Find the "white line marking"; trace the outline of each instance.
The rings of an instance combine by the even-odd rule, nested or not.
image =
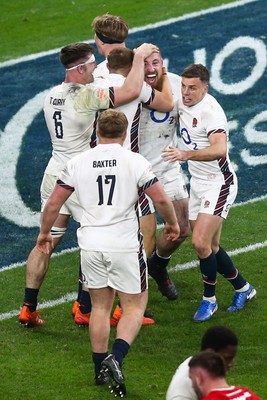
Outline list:
[[[254,251],[267,246],[267,241],[263,242],[257,243],[243,247],[243,248],[236,249],[231,251],[227,251],[230,257],[251,251]],[[175,266],[169,269],[172,272],[180,271],[188,269],[193,268],[199,265],[199,260],[195,260],[190,262],[182,264],[178,264]]]
[[[133,28],[129,30],[129,34],[145,30],[159,27],[168,25],[179,21],[183,21],[191,18],[195,18],[199,16],[214,13],[219,11],[238,7],[243,6],[247,4],[259,1],[260,0],[239,0],[234,2],[226,4],[195,12],[189,13],[179,17],[167,19],[167,20],[154,23],[139,27]],[[59,52],[61,48],[51,50],[29,55],[14,59],[3,62],[0,63],[0,68],[2,68],[14,65],[18,63],[29,61],[46,56],[54,54]],[[93,39],[83,42],[90,43],[94,43]]]
[[[50,308],[70,301],[74,301],[77,296],[77,292],[73,292],[67,294],[59,299],[43,302],[38,305],[38,309]],[[227,253],[231,256],[240,255],[238,254],[246,253],[250,251],[254,251],[267,246],[267,241],[263,241],[265,242],[258,243],[241,248],[230,251]],[[198,266],[199,262],[198,260],[196,260],[183,264],[178,264],[174,267],[170,268],[170,271],[173,272],[181,271],[192,268]],[[12,310],[12,311],[0,314],[0,321],[9,319],[15,316],[19,316],[20,310]]]
[[[77,296],[77,292],[71,292],[73,293],[68,293],[64,296],[58,299],[44,302],[40,304],[38,304],[38,310],[40,310],[46,308],[50,308],[64,303],[67,302],[76,300]],[[9,319],[15,316],[18,316],[20,312],[20,309],[16,310],[12,310],[12,311],[1,314],[0,315],[0,321],[4,320]]]
[[[216,12],[241,6],[258,1],[259,0],[247,0],[239,1],[238,1],[220,6],[209,8],[209,9],[191,13],[176,18],[172,18],[164,21],[135,28],[129,30],[130,34],[144,30],[168,25],[176,22],[185,20],[199,16]],[[21,62],[33,60],[45,56],[54,54],[60,51],[60,48],[26,56],[16,59],[6,61],[0,63],[0,68],[14,65]],[[69,293],[59,299],[45,302],[40,304],[38,308],[50,308],[76,299],[77,293]],[[260,243],[258,243],[228,252],[230,256],[232,256],[250,251],[254,251],[260,248],[267,246],[267,241]],[[179,271],[198,266],[198,260],[196,260],[191,262],[179,265],[179,264],[169,270],[171,271]],[[14,310],[6,313],[0,314],[0,321],[8,319],[18,315],[21,310]],[[1,272],[19,267],[24,266],[25,262],[23,263],[18,263],[7,266],[0,269]],[[236,204],[233,206],[239,206],[265,199],[267,196],[263,196],[241,203]],[[77,250],[79,248],[71,248],[52,255],[52,257],[59,256],[63,254],[70,253]],[[93,43],[95,40],[90,40],[86,43]]]
[[[0,267],[0,273],[5,271],[15,269],[15,268],[22,267],[26,265],[26,261],[21,262],[16,263],[6,266]],[[75,247],[71,248],[65,249],[59,252],[52,254],[52,258],[60,256],[64,254],[72,253],[73,252],[79,249],[78,247]]]
[[[267,195],[264,195],[259,197],[242,202],[234,204],[232,207],[237,207],[253,203],[267,199]],[[20,267],[24,267],[26,263],[26,261],[22,261],[24,262],[15,263],[7,266],[2,266],[4,267],[0,268],[0,273],[5,271],[14,269]],[[71,253],[78,250],[80,248],[76,247],[72,247],[74,248],[65,249],[59,252],[52,254],[52,257],[56,257],[60,256],[64,254]],[[158,228],[162,228],[164,226],[162,225],[158,225]]]

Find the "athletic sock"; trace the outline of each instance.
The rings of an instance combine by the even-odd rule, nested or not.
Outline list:
[[[25,290],[24,300],[23,304],[24,306],[28,306],[29,310],[32,312],[36,311],[37,305],[37,299],[39,291],[39,289],[29,288],[26,287]]]
[[[200,262],[200,269],[204,286],[204,292],[203,296],[209,298],[214,297],[215,295],[216,285],[217,263],[215,254],[212,252],[208,257],[203,259],[199,258]]]
[[[124,357],[127,355],[130,348],[130,346],[127,342],[122,339],[116,339],[112,347],[112,353],[120,365],[121,367]]]
[[[236,290],[236,291],[241,293],[247,291],[248,290],[250,285],[248,281],[242,288]]]
[[[157,251],[156,250],[148,260],[148,272],[150,276],[154,278],[157,283],[160,284],[163,282],[165,282],[168,278],[167,266],[171,258],[172,257],[169,257],[165,258],[158,255]]]
[[[97,353],[93,352],[92,355],[92,357],[94,365],[95,372],[95,376],[98,376],[100,372],[102,366],[101,365],[102,361],[108,356],[108,352],[102,353]]]
[[[231,283],[235,290],[239,290],[243,288],[245,286],[247,282],[234,266],[232,261],[228,254],[226,252],[221,246],[216,254],[217,266],[217,271],[225,278]]]
[[[90,295],[88,291],[82,290],[80,296],[80,310],[82,314],[86,314],[90,312],[91,312],[91,300]]]

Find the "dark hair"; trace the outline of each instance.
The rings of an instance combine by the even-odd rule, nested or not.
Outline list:
[[[227,347],[228,346],[237,346],[238,344],[238,339],[236,335],[233,331],[228,328],[224,326],[213,326],[209,328],[208,328],[204,334],[201,341],[201,350],[211,349],[217,352]]]
[[[103,35],[111,39],[114,39],[115,41],[124,42],[128,35],[128,26],[125,20],[123,20],[120,16],[116,16],[108,14],[103,14],[103,15],[95,17],[93,21],[92,22],[92,27],[95,32],[98,32]]]
[[[118,110],[113,109],[109,109],[100,113],[97,124],[97,130],[102,137],[107,138],[118,138],[122,137],[124,132],[126,132],[128,125],[128,121],[124,113]]]
[[[203,351],[198,353],[191,358],[189,362],[189,368],[197,367],[201,367],[202,368],[208,372],[210,376],[215,377],[225,377],[226,375],[226,370],[223,358],[217,353],[216,353],[212,351]]]
[[[81,42],[77,42],[79,43],[73,43],[66,46],[61,49],[60,54],[60,60],[62,64],[63,64],[65,68],[69,68],[75,65],[76,64],[81,63],[87,61],[88,57],[89,54],[93,54],[94,52],[94,48],[89,44]]]
[[[109,69],[114,70],[123,69],[125,68],[130,69],[132,65],[134,54],[133,50],[126,48],[121,47],[119,48],[115,48],[111,50],[107,57],[107,60]]]
[[[210,78],[209,72],[207,68],[204,65],[200,64],[190,64],[189,66],[184,69],[181,75],[182,77],[189,78],[200,78],[200,80],[204,83],[208,83]]]

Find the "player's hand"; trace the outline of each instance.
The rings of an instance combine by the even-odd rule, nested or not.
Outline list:
[[[162,69],[162,75],[167,75],[167,70],[165,66],[163,66]]]
[[[137,55],[139,54],[143,56],[143,58],[147,58],[148,57],[153,53],[159,53],[159,49],[156,45],[149,43],[143,43],[142,45],[135,49],[134,50],[135,55]]]
[[[187,160],[187,156],[186,151],[183,151],[175,147],[171,147],[171,146],[162,151],[162,158],[166,161],[172,162],[179,161],[185,161]]]
[[[174,241],[178,239],[180,235],[180,228],[178,224],[178,223],[171,225],[167,223],[166,222],[163,231],[165,236],[167,240]]]
[[[42,253],[46,254],[50,254],[54,247],[53,241],[52,237],[50,233],[46,235],[47,234],[41,234],[41,232],[38,236],[36,243],[36,246],[38,250]]]

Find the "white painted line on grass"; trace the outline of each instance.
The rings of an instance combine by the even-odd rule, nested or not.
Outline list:
[[[69,293],[62,297],[58,299],[54,300],[47,301],[42,303],[38,304],[38,310],[42,310],[41,309],[54,307],[63,303],[76,300],[77,296],[77,292],[71,292],[73,293]],[[1,314],[0,315],[0,321],[3,320],[9,319],[15,316],[18,316],[20,312],[20,309],[16,310],[12,310],[12,311]]]
[[[0,267],[0,273],[5,271],[14,269],[20,267],[26,266],[26,261],[22,261],[24,262],[20,262],[12,264],[11,264],[7,266]],[[78,247],[75,247],[71,248],[65,249],[59,252],[52,254],[51,258],[57,257],[66,254],[71,253],[79,249]]]
[[[267,241],[263,241],[265,242],[262,242],[251,245],[246,246],[242,248],[236,249],[231,251],[227,251],[230,257],[231,256],[240,255],[238,254],[246,253],[250,251],[254,251],[267,246]],[[190,262],[182,264],[178,264],[175,266],[169,269],[171,273],[172,272],[181,271],[195,267],[199,265],[199,260],[195,260]]]
[[[74,301],[77,296],[77,292],[73,292],[67,294],[59,299],[43,302],[38,305],[38,309],[50,308],[70,301]],[[234,256],[239,254],[246,253],[250,251],[254,251],[267,246],[267,241],[263,241],[265,242],[258,243],[251,245],[246,246],[242,248],[236,249],[228,252],[229,256]],[[198,266],[199,262],[198,260],[194,260],[194,261],[183,264],[178,264],[174,267],[170,268],[170,271],[173,272],[180,271],[192,268]],[[19,316],[20,310],[13,310],[6,313],[0,314],[0,321],[4,320],[9,319],[15,316]]]
[[[264,195],[259,197],[242,202],[234,204],[232,207],[236,207],[253,203],[267,199],[267,195]],[[0,273],[5,271],[14,269],[20,267],[25,267],[26,263],[26,261],[22,262],[16,263],[6,266],[2,266],[4,267],[0,268]],[[52,254],[52,257],[55,257],[60,256],[64,254],[71,253],[78,250],[80,248],[76,247],[71,248],[67,249],[66,249],[56,253]],[[161,228],[164,226],[161,224],[157,226],[159,227],[157,228]]]

